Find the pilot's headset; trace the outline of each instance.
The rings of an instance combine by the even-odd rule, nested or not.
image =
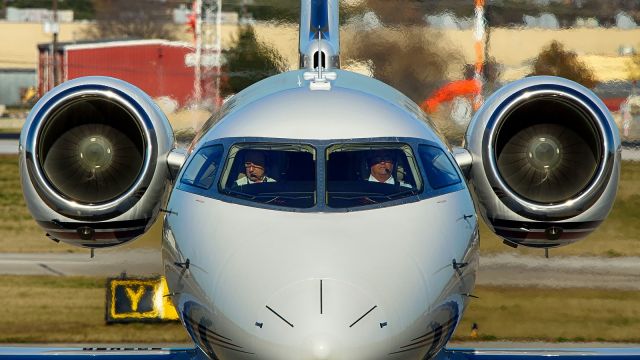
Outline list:
[[[400,159],[400,155],[397,149],[385,149],[384,151],[388,154],[392,162],[393,167],[391,170],[391,175],[394,181],[395,186],[398,187],[400,186],[400,181],[398,174],[400,168],[405,169],[401,166]]]
[[[394,180],[394,184],[398,185],[399,183],[397,174],[398,170],[399,156],[398,152],[394,149],[376,149],[370,151],[366,158],[366,165],[367,169],[366,174],[366,178],[368,178],[370,173],[370,167],[372,166],[374,159],[378,156],[380,156],[375,154],[385,153],[389,156],[392,161],[393,165],[393,169],[391,171],[391,175]]]

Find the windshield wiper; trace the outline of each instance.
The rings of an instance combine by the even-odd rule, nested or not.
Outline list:
[[[332,197],[342,199],[353,199],[370,196],[380,196],[380,194],[378,193],[365,192],[349,191],[344,192],[332,191],[328,191],[327,194],[328,197]]]
[[[417,195],[418,193],[419,192],[415,189],[411,189],[413,188],[401,191],[387,195],[387,198],[390,200],[395,199],[400,197],[404,197],[406,195]]]
[[[376,203],[380,202],[375,200],[371,198],[391,200],[403,197],[407,195],[417,195],[417,189],[408,189],[390,194],[384,194],[365,192],[328,192],[328,197],[333,199],[348,200],[364,199],[369,201],[372,203]]]
[[[314,193],[313,191],[308,191],[306,192],[277,192],[265,193],[261,193],[254,195],[257,197],[263,197],[267,196],[267,197],[271,196],[284,198],[289,199],[301,199],[313,197]]]
[[[274,192],[270,193],[260,193],[255,195],[254,200],[266,204],[274,204],[283,206],[287,205],[289,201],[313,199],[314,192]]]
[[[251,200],[255,200],[256,196],[245,193],[240,191],[229,189],[223,189],[223,191],[225,194],[239,197]]]
[[[375,204],[379,202],[370,197],[379,197],[380,194],[364,192],[328,192],[327,195],[328,199],[333,200],[342,200],[359,201],[361,206],[362,205]],[[349,194],[350,196],[345,195]]]

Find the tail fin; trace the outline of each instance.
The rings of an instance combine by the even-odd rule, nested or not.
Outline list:
[[[325,70],[340,68],[339,15],[339,0],[301,0],[301,13],[299,38],[300,69],[306,69],[313,70],[320,66]]]

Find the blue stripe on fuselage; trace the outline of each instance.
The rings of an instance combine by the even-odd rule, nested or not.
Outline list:
[[[638,359],[640,356],[640,349],[635,347],[623,348],[591,348],[587,347],[581,348],[548,348],[541,347],[537,348],[507,348],[499,349],[495,348],[487,349],[483,348],[471,349],[444,349],[436,356],[435,360],[543,360],[547,360],[551,358],[573,360],[625,360]]]
[[[323,38],[328,39],[329,31],[328,27],[329,23],[328,2],[327,0],[312,0],[311,3],[310,30],[309,28],[309,39],[317,39],[317,33],[319,29],[322,33]]]

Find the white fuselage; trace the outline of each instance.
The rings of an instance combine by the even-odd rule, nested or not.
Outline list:
[[[165,241],[165,265],[171,289],[187,288],[190,293],[179,296],[178,306],[182,312],[186,301],[195,301],[206,310],[211,329],[245,351],[254,353],[259,359],[367,359],[384,358],[426,332],[434,310],[441,304],[454,301],[460,314],[465,302],[464,296],[473,288],[476,256],[474,232],[476,225],[475,218],[464,219],[464,214],[473,214],[474,209],[469,196],[465,191],[400,206],[346,213],[291,213],[237,205],[175,190],[168,206],[179,214],[167,216],[166,237],[175,241]],[[217,346],[225,343],[212,340],[211,345],[220,358],[244,358],[243,353]],[[453,258],[458,262],[475,262],[463,269],[464,277],[458,276],[452,265]],[[172,264],[189,258],[190,268],[181,278],[182,269]],[[425,352],[431,343],[424,343],[417,352]],[[374,309],[354,325],[349,326],[374,307]],[[414,352],[406,354],[407,358],[416,358]],[[267,306],[284,318],[277,317]]]
[[[477,265],[478,233],[474,206],[466,184],[462,181],[460,190],[430,197],[417,197],[383,206],[332,210],[321,203],[325,198],[319,187],[317,207],[304,211],[258,206],[218,193],[215,185],[211,187],[214,197],[174,188],[167,207],[170,211],[165,218],[163,254],[168,284],[185,326],[198,346],[211,357],[223,359],[414,359],[432,356],[446,343],[458,323],[474,285]],[[192,148],[192,154],[205,145],[232,140],[293,139],[297,141],[352,142],[410,138],[435,144],[453,162],[448,149],[408,99],[378,81],[339,70],[331,91],[311,91],[305,83],[299,84],[302,70],[278,75],[235,96],[222,120],[213,127],[208,127]],[[324,182],[324,150],[318,149],[318,186]]]

